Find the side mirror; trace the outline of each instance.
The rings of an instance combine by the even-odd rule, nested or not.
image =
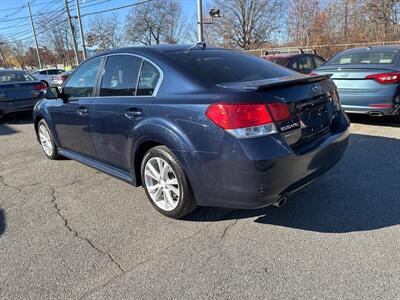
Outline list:
[[[45,93],[45,98],[50,99],[57,99],[61,98],[65,103],[67,101],[67,97],[61,92],[60,91],[57,87],[48,87]]]

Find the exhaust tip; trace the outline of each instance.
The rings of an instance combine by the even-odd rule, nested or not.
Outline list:
[[[380,112],[375,111],[377,112],[372,111],[371,113],[370,111],[368,115],[370,116],[377,117],[381,117],[384,115],[382,114],[384,113]]]
[[[286,203],[287,199],[285,196],[282,196],[277,202],[273,203],[274,206],[279,208],[283,207]]]

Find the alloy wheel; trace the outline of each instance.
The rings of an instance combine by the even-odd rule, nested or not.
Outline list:
[[[51,156],[52,155],[54,150],[50,134],[47,128],[44,124],[40,124],[38,132],[39,132],[39,139],[43,149],[47,156]]]
[[[179,183],[176,175],[169,163],[165,160],[159,157],[153,157],[147,161],[145,167],[144,172],[145,182],[145,186],[153,202],[161,209],[165,211],[170,211],[174,210],[177,206],[179,202],[180,198],[180,194]]]

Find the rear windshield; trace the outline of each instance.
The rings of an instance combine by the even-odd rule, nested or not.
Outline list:
[[[262,58],[230,50],[199,50],[195,49],[185,53],[185,51],[168,52],[166,55],[177,63],[186,73],[199,80],[208,84],[215,84],[250,81],[292,75],[294,72],[271,63]]]
[[[34,78],[26,72],[16,71],[18,72],[8,71],[0,71],[0,83],[10,83],[19,82],[34,81]]]
[[[329,61],[326,65],[335,65],[358,64],[394,64],[399,50],[363,50],[356,52],[350,52],[339,54]]]

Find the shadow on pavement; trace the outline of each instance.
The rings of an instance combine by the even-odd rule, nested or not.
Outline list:
[[[0,234],[1,236],[4,232],[6,228],[6,226],[5,215],[4,210],[0,209]]]
[[[400,224],[400,186],[399,182],[400,166],[400,137],[397,139],[351,134],[349,146],[342,160],[324,176],[288,200],[287,204],[282,208],[269,207],[253,210],[233,210],[218,208],[202,208],[186,218],[187,221],[217,221],[231,219],[256,218],[254,222],[317,232],[341,233],[379,229]]]
[[[32,116],[32,112],[24,112],[22,113],[17,113],[8,115],[1,118],[0,119],[0,136],[5,135],[9,135],[18,133],[18,130],[14,129],[8,125],[17,125],[31,124],[33,123]]]
[[[367,115],[357,114],[348,114],[349,117],[351,121],[351,123],[357,123],[367,125],[383,126],[388,127],[399,127],[400,129],[400,119],[399,117],[397,121],[396,118],[392,116],[378,117],[372,117]]]

